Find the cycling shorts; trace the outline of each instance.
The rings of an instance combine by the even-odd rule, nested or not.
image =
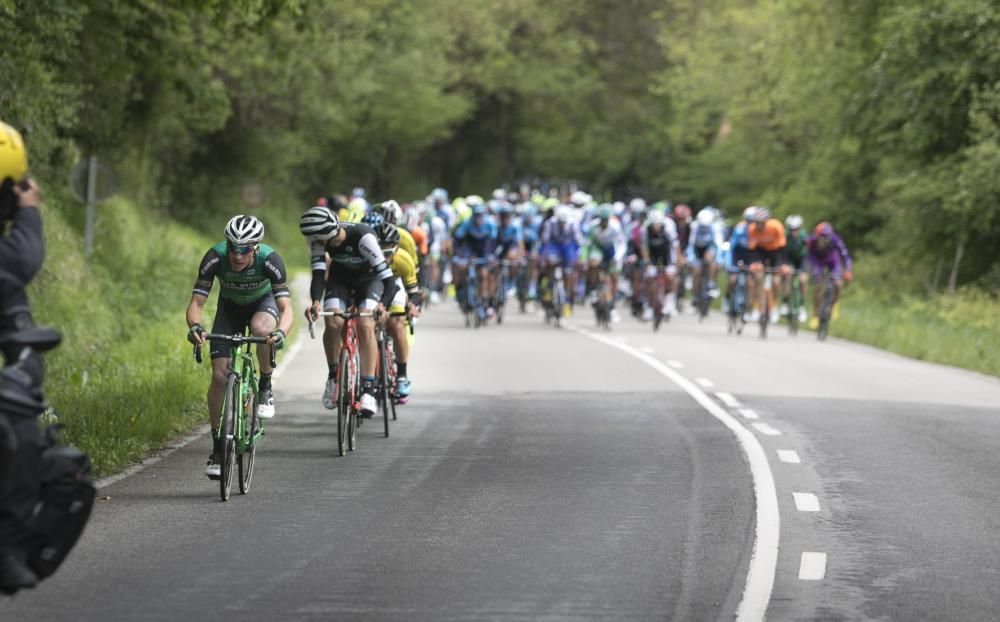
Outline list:
[[[239,305],[234,302],[220,296],[211,332],[217,334],[231,335],[242,334],[249,328],[252,318],[258,313],[266,313],[271,316],[277,321],[280,316],[273,293],[269,292],[256,301],[246,305]],[[211,359],[228,358],[231,345],[227,343],[212,341],[211,346]]]
[[[332,267],[328,270],[323,307],[325,311],[345,311],[352,305],[356,306],[359,311],[369,311],[374,310],[381,300],[384,288],[383,284],[376,274],[369,272],[360,273],[353,271]]]
[[[540,253],[548,261],[552,263],[558,263],[564,268],[573,266],[576,262],[579,250],[575,243],[570,242],[561,244],[553,243],[548,243],[542,246]]]
[[[727,272],[738,272],[740,265],[748,266],[753,263],[756,257],[755,253],[746,247],[736,246],[731,250],[732,256],[731,265],[727,267]]]
[[[763,264],[767,268],[777,268],[787,263],[785,256],[784,248],[774,250],[770,251],[759,249],[756,251],[756,255],[753,262]]]
[[[694,250],[694,258],[691,264],[695,266],[699,266],[706,261],[710,262],[715,260],[714,252],[715,248],[714,244],[702,245],[695,245]],[[712,252],[713,256],[711,260],[707,259],[708,252]]]
[[[831,252],[825,257],[820,258],[814,257],[810,257],[810,267],[811,281],[815,283],[821,280],[824,270],[828,270],[833,280],[840,280],[842,277],[842,267],[839,253]]]

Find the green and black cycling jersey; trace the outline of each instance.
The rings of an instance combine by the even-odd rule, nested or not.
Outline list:
[[[786,242],[785,251],[787,258],[797,266],[801,266],[801,263],[805,257],[807,250],[806,246],[807,236],[801,229],[794,233],[786,228]]]
[[[285,266],[279,255],[269,246],[261,244],[255,253],[254,262],[241,271],[236,271],[232,268],[227,255],[227,242],[223,240],[207,251],[201,262],[192,293],[207,296],[211,293],[214,279],[218,278],[221,288],[220,297],[241,306],[249,305],[272,292],[275,299],[289,296]]]

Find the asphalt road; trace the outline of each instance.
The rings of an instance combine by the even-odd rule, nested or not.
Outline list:
[[[37,589],[0,605],[2,620],[346,620],[732,619],[742,601],[749,567],[767,551],[754,550],[758,504],[745,450],[731,430],[642,356],[674,370],[745,427],[764,450],[777,494],[780,526],[772,588],[765,598],[768,619],[993,620],[1000,603],[997,491],[1000,381],[832,340],[819,344],[809,334],[727,337],[720,319],[677,318],[654,335],[649,326],[625,318],[609,336],[592,333],[590,316],[581,309],[568,330],[547,327],[537,315],[514,316],[503,326],[466,330],[452,307],[437,306],[419,323],[411,369],[415,394],[385,439],[378,424],[362,426],[357,452],[336,457],[334,416],[318,403],[326,370],[318,341],[306,343],[276,381],[278,415],[267,428],[251,493],[220,503],[216,485],[201,474],[210,444],[206,436],[99,492],[103,497],[81,543],[57,575]]]

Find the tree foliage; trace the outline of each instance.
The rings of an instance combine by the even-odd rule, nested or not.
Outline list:
[[[0,0],[0,117],[29,126],[32,169],[44,178],[63,179],[67,167],[82,155],[96,152],[115,163],[126,191],[151,208],[194,221],[237,207],[239,189],[250,180],[263,183],[272,197],[296,196],[300,201],[357,184],[376,194],[411,198],[437,184],[462,193],[533,176],[572,179],[623,198],[634,192],[698,204],[714,203],[733,215],[750,202],[768,202],[780,214],[799,212],[811,220],[828,218],[854,242],[916,266],[917,280],[931,282],[957,265],[957,281],[1000,285],[1000,7],[988,0],[486,0]]]

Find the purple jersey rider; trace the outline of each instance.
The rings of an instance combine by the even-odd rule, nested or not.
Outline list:
[[[846,246],[841,238],[835,232],[829,223],[823,222],[816,226],[814,234],[806,241],[807,257],[813,281],[818,281],[822,276],[824,269],[828,270],[834,280],[840,280],[845,272],[850,274],[852,267],[852,262]]]

